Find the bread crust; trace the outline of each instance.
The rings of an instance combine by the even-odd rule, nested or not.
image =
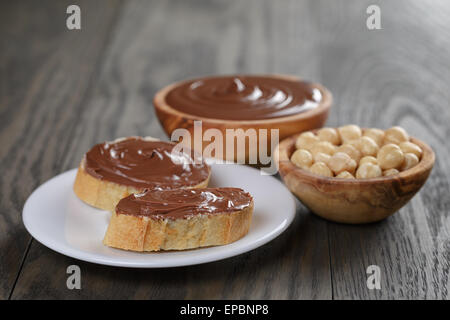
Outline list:
[[[116,205],[121,199],[134,193],[138,193],[144,190],[96,178],[85,171],[84,166],[84,157],[78,169],[73,188],[74,192],[81,200],[94,207],[105,210],[114,211]],[[202,188],[207,187],[211,175],[211,171],[209,168],[209,174],[207,178],[198,185],[187,187],[185,188]]]
[[[113,213],[103,241],[104,245],[125,250],[138,251],[181,250],[210,246],[229,244],[241,238],[248,233],[250,227],[254,205],[252,201],[250,206],[242,210],[229,213],[201,214],[186,218],[173,219],[121,214]]]

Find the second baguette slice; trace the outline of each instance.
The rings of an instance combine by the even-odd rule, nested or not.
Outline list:
[[[109,224],[103,243],[108,246],[127,250],[138,251],[180,250],[209,246],[222,245],[236,241],[248,233],[253,211],[253,199],[249,194],[238,188],[206,188],[204,189],[186,189],[163,191],[154,191],[141,194],[133,194],[119,202]]]

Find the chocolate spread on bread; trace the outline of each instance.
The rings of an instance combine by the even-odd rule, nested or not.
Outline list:
[[[116,207],[116,213],[119,214],[145,216],[158,219],[171,218],[169,219],[187,218],[194,215],[201,214],[209,214],[228,213],[242,210],[249,207],[252,203],[252,198],[250,194],[239,188],[203,188],[201,189],[182,189],[163,191],[146,191],[139,194],[133,194],[121,200]]]
[[[229,120],[260,120],[294,115],[317,107],[322,99],[321,91],[310,83],[298,80],[266,76],[220,76],[192,80],[181,83],[169,91],[166,97],[166,103],[172,108],[185,113],[202,117]]]
[[[172,150],[175,145],[169,142],[155,141],[151,141],[138,137],[133,137],[113,142],[107,142],[95,145],[86,155],[84,164],[84,168],[86,172],[96,178],[141,189],[147,188],[150,189],[163,190],[196,186],[208,178],[209,174],[209,166],[203,162],[194,163],[193,158],[195,154],[190,155],[185,153],[176,155],[177,159],[173,159]]]

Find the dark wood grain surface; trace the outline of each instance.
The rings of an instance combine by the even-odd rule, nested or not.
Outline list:
[[[146,299],[193,298],[366,299],[393,298],[406,299],[419,298],[450,299],[450,174],[450,143],[450,1],[261,1],[199,1],[46,1],[9,1],[0,3],[0,171],[0,299],[24,299],[131,298]],[[436,153],[437,161],[427,184],[409,204],[384,222],[362,226],[350,226],[331,223],[316,217],[300,204],[293,224],[284,234],[267,245],[241,256],[203,265],[170,269],[138,270],[101,266],[75,260],[56,253],[33,240],[22,224],[21,213],[24,202],[36,187],[53,176],[77,166],[84,152],[96,142],[129,135],[147,135],[166,138],[152,110],[152,97],[158,89],[174,81],[203,74],[238,73],[289,73],[323,83],[335,96],[328,124],[332,126],[349,123],[385,128],[397,124],[431,145]],[[68,31],[65,25],[66,7],[72,3],[80,4],[82,12],[82,31]],[[382,30],[369,31],[366,27],[366,7],[375,3],[381,7]],[[68,290],[66,268],[72,264],[80,265],[82,275],[82,290]],[[381,290],[368,290],[366,268],[373,264],[381,267]]]

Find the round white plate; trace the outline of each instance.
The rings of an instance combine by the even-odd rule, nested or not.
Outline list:
[[[51,179],[36,189],[26,201],[23,211],[23,219],[25,227],[34,238],[44,245],[62,254],[78,259],[94,263],[114,266],[144,268],[173,267],[198,264],[220,260],[247,252],[267,243],[283,232],[291,223],[295,215],[295,202],[293,196],[283,184],[272,176],[261,175],[259,170],[247,166],[232,164],[212,164],[212,174],[210,186],[215,187],[223,187],[228,186],[239,187],[253,194],[255,206],[251,226],[248,234],[236,242],[227,245],[182,251],[153,252],[141,253],[121,250],[108,247],[102,244],[102,240],[106,231],[110,217],[110,213],[90,206],[78,199],[72,188],[76,173],[76,169],[70,170]]]

